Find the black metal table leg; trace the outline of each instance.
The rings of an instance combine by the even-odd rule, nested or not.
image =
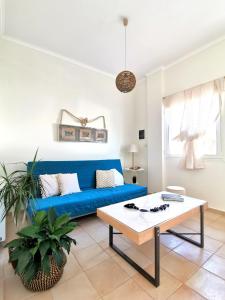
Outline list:
[[[109,226],[109,246],[112,247],[113,245],[113,228],[110,224]]]
[[[155,248],[155,272],[154,277],[152,276],[148,273],[135,262],[122,251],[116,246],[113,243],[113,228],[110,224],[109,227],[109,243],[110,247],[132,266],[149,281],[157,287],[160,285],[160,230],[159,226],[154,228]]]
[[[163,234],[172,234],[182,239],[199,247],[203,248],[204,246],[204,205],[200,206],[200,233],[179,233],[172,230],[167,230],[167,232],[161,233],[160,232],[160,228],[158,227],[154,227],[154,236],[155,242],[154,246],[155,252],[155,272],[154,277],[148,273],[135,262],[116,246],[114,245],[113,240],[113,235],[115,234],[119,234],[118,232],[116,233],[113,232],[113,228],[110,224],[109,227],[109,246],[116,252],[125,260],[132,266],[149,281],[154,285],[157,287],[160,285],[160,235]],[[183,235],[200,235],[200,242],[197,242]]]
[[[155,246],[155,250],[154,248],[155,254],[155,285],[156,287],[159,286],[160,282],[160,229],[159,227],[155,227],[154,230]]]
[[[173,230],[167,230],[167,233],[174,235],[184,240],[201,248],[204,248],[204,207],[202,204],[200,207],[200,233],[179,233]],[[198,242],[187,237],[184,235],[200,235],[200,242]],[[160,233],[163,234],[167,234],[165,233]]]
[[[204,205],[200,206],[200,247],[203,248],[204,248],[204,206],[202,206]]]

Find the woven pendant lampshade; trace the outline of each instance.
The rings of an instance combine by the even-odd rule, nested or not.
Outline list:
[[[116,86],[119,91],[123,93],[127,93],[133,90],[136,84],[136,79],[134,74],[130,71],[126,70],[126,28],[128,24],[128,20],[127,18],[123,18],[123,23],[125,30],[125,70],[119,73],[116,78]]]
[[[133,73],[129,71],[124,70],[117,75],[116,80],[116,85],[119,91],[126,93],[132,91],[136,84],[136,79]]]

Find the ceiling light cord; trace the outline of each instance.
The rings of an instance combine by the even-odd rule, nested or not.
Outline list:
[[[127,58],[126,54],[127,50],[126,52],[127,48],[126,34],[126,26],[124,26],[125,30],[125,45],[124,49],[125,53],[124,52],[125,62],[125,71],[127,68]]]
[[[125,17],[121,20],[123,20],[124,30],[124,70],[119,73],[116,78],[116,86],[119,91],[125,93],[132,91],[136,84],[136,80],[135,76],[132,72],[127,70],[127,37],[126,28],[128,24],[128,18]]]

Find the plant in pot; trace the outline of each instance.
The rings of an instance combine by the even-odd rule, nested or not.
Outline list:
[[[57,217],[55,210],[52,208],[47,211],[49,212],[41,211],[37,212],[33,219],[33,224],[22,229],[17,234],[19,238],[15,239],[4,246],[9,248],[9,262],[11,262],[15,270],[15,273],[19,275],[25,287],[33,291],[42,291],[50,288],[59,281],[62,275],[64,266],[66,263],[66,256],[64,250],[69,254],[72,243],[76,244],[76,241],[67,235],[70,232],[75,228],[76,223],[72,222],[67,214]]]
[[[35,168],[38,150],[36,152],[30,168],[28,170],[26,162],[24,164],[27,170],[16,170],[10,173],[8,173],[7,169],[5,164],[1,164],[1,167],[3,175],[0,178],[0,205],[2,204],[4,208],[4,212],[2,218],[3,220],[11,210],[15,221],[17,225],[19,219],[23,224],[25,220],[26,211],[29,199],[34,199],[37,197],[40,185],[37,179],[33,173],[34,168]],[[24,213],[23,220],[20,219],[22,210]]]

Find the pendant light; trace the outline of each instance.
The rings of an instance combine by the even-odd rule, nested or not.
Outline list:
[[[136,79],[134,74],[130,71],[126,70],[126,47],[126,28],[128,24],[128,20],[127,18],[123,18],[123,23],[125,30],[125,54],[125,66],[124,70],[117,75],[116,80],[116,85],[118,90],[123,93],[127,93],[131,91],[132,91],[136,84]]]

